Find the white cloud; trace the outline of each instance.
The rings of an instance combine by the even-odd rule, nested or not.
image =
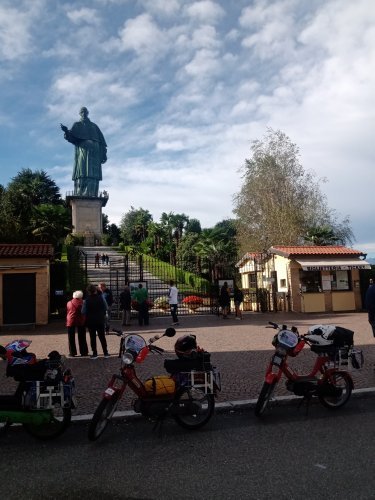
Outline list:
[[[157,56],[165,50],[166,38],[164,33],[157,25],[149,14],[143,14],[135,18],[127,20],[123,28],[120,32],[121,46],[122,50],[133,50],[140,56],[153,57]]]
[[[210,0],[203,0],[201,1],[194,2],[185,9],[187,13],[191,18],[208,23],[214,23],[221,19],[225,15],[225,11],[223,9],[220,5]]]
[[[215,51],[203,49],[197,51],[192,59],[189,63],[185,65],[185,70],[187,74],[196,77],[212,77],[219,71],[220,67],[220,63],[218,57],[218,53]]]
[[[32,37],[30,31],[33,20],[29,13],[30,12],[23,12],[15,8],[0,6],[0,60],[15,60],[30,53],[33,49],[31,41]]]
[[[79,9],[67,10],[67,16],[73,23],[77,25],[82,24],[86,24],[99,25],[100,21],[97,11],[95,9],[87,8],[81,8]]]

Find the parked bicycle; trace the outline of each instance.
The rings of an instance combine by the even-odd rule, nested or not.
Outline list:
[[[32,341],[22,339],[14,340],[5,346],[0,346],[0,357],[7,361],[6,375],[19,383],[14,394],[0,395],[0,432],[4,433],[12,424],[22,424],[26,431],[38,439],[45,440],[54,438],[62,434],[71,423],[71,409],[75,407],[74,392],[74,380],[71,370],[64,367],[64,358],[57,351],[53,351],[49,354],[47,359],[37,360],[36,355],[27,351]]]
[[[178,424],[187,429],[197,429],[205,425],[213,415],[215,404],[215,396],[220,389],[219,372],[210,364],[210,354],[198,348],[194,335],[187,335],[178,339],[175,345],[175,349],[178,359],[165,361],[164,365],[169,375],[155,376],[143,382],[139,379],[136,373],[136,363],[142,363],[149,353],[163,354],[165,350],[152,344],[163,337],[174,337],[176,332],[174,328],[167,328],[163,335],[150,338],[148,342],[140,335],[113,330],[120,338],[120,350],[121,364],[119,373],[112,376],[89,425],[88,436],[90,440],[96,440],[102,435],[113,415],[127,387],[133,391],[137,397],[133,405],[134,411],[154,420],[159,424],[168,416],[173,417]]]
[[[350,399],[354,384],[351,376],[348,370],[352,367],[361,368],[363,364],[363,355],[361,350],[354,348],[353,343],[354,332],[341,327],[330,325],[318,325],[311,327],[306,335],[300,335],[297,328],[293,326],[289,329],[285,324],[281,326],[269,321],[269,327],[280,330],[274,337],[272,343],[275,347],[275,351],[271,358],[265,375],[265,379],[255,407],[255,415],[259,417],[265,413],[277,385],[283,374],[286,378],[286,389],[297,396],[301,396],[303,400],[309,402],[312,397],[317,397],[322,405],[329,409],[336,409],[345,405]],[[317,356],[314,365],[308,374],[300,375],[287,364],[288,357],[297,357],[307,344]]]

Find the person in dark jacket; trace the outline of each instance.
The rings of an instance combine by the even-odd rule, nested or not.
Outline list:
[[[90,336],[90,340],[92,352],[91,359],[97,359],[97,347],[96,334],[97,334],[103,350],[104,357],[107,358],[109,357],[105,335],[105,328],[106,314],[108,307],[104,297],[98,293],[98,290],[96,286],[92,284],[88,286],[87,291],[88,295],[84,302],[82,309],[82,313],[86,316],[86,323]]]
[[[235,286],[234,290],[234,294],[233,298],[235,307],[235,319],[238,320],[242,320],[243,318],[241,308],[241,304],[243,301],[243,294],[242,290]]]
[[[77,328],[79,349],[81,356],[88,356],[88,348],[86,338],[85,316],[82,314],[83,298],[83,291],[75,291],[73,294],[73,298],[67,304],[67,309],[66,324],[68,332],[69,354],[73,357],[77,355],[77,351],[75,337],[75,333]]]
[[[374,338],[375,336],[375,283],[371,282],[369,287],[366,292],[365,299],[365,306],[368,312],[368,320],[372,328]]]
[[[99,284],[98,288],[99,293],[101,292],[107,304],[107,309],[105,327],[105,333],[109,333],[110,328],[111,310],[114,301],[112,291],[108,288],[104,282],[103,282]]]
[[[223,286],[221,287],[220,296],[220,305],[222,309],[222,315],[223,319],[226,319],[228,314],[230,310],[230,296],[228,288],[228,283],[224,282]]]
[[[120,309],[122,312],[122,326],[129,326],[130,324],[131,312],[131,296],[130,287],[126,285],[123,290],[120,294],[119,299],[120,305]]]

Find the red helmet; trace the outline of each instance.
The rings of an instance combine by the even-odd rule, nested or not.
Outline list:
[[[177,356],[180,357],[189,356],[193,353],[191,352],[196,352],[197,348],[196,336],[194,335],[185,335],[183,336],[178,338],[175,344],[175,351]]]

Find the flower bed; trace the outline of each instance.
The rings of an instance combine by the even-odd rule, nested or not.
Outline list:
[[[159,296],[161,297],[157,297],[154,301],[154,307],[157,308],[164,310],[166,310],[170,308],[168,298],[164,296]]]
[[[185,297],[182,301],[182,304],[186,305],[190,310],[194,311],[203,305],[203,299],[200,297],[193,295]]]

